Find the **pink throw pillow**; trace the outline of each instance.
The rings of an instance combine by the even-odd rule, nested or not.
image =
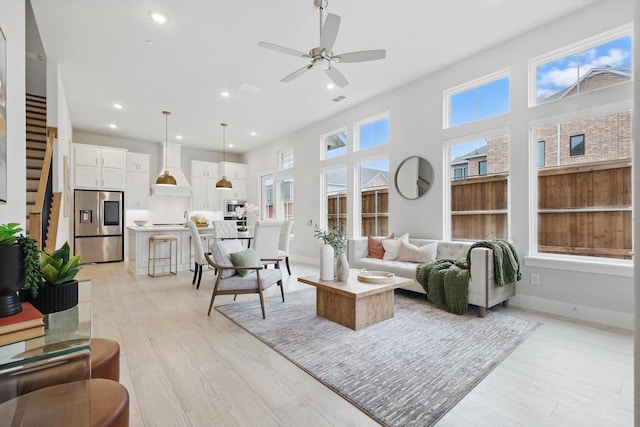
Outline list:
[[[367,257],[372,258],[382,259],[384,255],[384,249],[382,243],[382,239],[368,236],[368,249],[369,253]],[[385,239],[394,239],[394,232]]]

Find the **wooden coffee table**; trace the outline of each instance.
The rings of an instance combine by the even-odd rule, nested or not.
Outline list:
[[[351,269],[348,281],[342,282],[335,280],[319,280],[319,274],[297,278],[299,282],[311,285],[316,287],[317,315],[328,319],[352,329],[357,330],[393,317],[394,313],[394,289],[412,283],[411,279],[396,277],[388,283],[378,284],[358,281],[357,274],[361,271],[357,269]]]

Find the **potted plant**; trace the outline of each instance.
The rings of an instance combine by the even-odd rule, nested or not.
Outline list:
[[[23,230],[17,223],[0,224],[0,270],[2,274],[2,280],[0,280],[0,317],[5,317],[22,312],[22,307],[17,292],[24,287],[37,287],[41,280],[39,262],[40,251],[36,245],[35,240],[20,234]]]
[[[320,280],[330,280],[335,277],[340,281],[347,281],[349,274],[349,264],[345,253],[347,246],[347,239],[344,233],[344,228],[338,223],[330,232],[316,227],[313,235],[324,243],[321,253],[320,262],[321,266],[320,271]]]
[[[70,257],[70,247],[66,241],[63,246],[49,254],[43,251],[40,256],[39,269],[42,279],[40,284],[35,287],[23,289],[26,300],[30,302],[40,311],[45,314],[52,313],[72,308],[78,304],[78,281],[74,278],[83,266],[80,262],[81,254]]]

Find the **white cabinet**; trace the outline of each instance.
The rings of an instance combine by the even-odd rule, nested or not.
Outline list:
[[[127,209],[149,209],[150,205],[150,180],[149,171],[150,155],[137,153],[127,153],[127,162],[126,185],[125,195],[126,199],[126,205]]]
[[[125,190],[125,180],[126,150],[87,145],[74,144],[74,184],[75,188],[88,189]]]
[[[224,199],[245,200],[247,196],[247,165],[238,163],[228,162],[221,162],[219,165],[219,172],[220,176],[225,175],[232,184],[232,189],[224,193]]]
[[[192,198],[192,210],[206,210],[211,211],[220,209],[218,197],[218,192],[215,187],[216,183],[219,179],[218,172],[218,164],[216,163],[191,160],[191,176]]]

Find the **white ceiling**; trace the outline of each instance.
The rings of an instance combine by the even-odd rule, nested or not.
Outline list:
[[[228,122],[227,141],[235,146],[229,151],[244,152],[346,109],[374,96],[407,83],[465,57],[585,6],[595,0],[330,0],[325,12],[338,15],[343,19],[333,51],[339,53],[372,49],[387,49],[386,59],[371,62],[342,64],[337,67],[351,83],[344,88],[325,89],[328,78],[321,70],[312,70],[290,83],[280,83],[280,79],[306,64],[307,60],[257,47],[260,40],[306,52],[319,44],[319,11],[310,0],[31,0],[47,58],[58,61],[75,130],[122,138],[156,142],[164,140],[165,126],[164,110],[169,110],[169,140],[190,146],[221,150],[221,122]],[[160,26],[149,18],[153,10],[168,15],[169,22]],[[250,93],[239,88],[244,83],[261,89],[260,93]],[[347,98],[337,104],[331,100],[342,94]],[[222,89],[231,92],[229,99],[219,96]],[[118,111],[112,107],[118,102],[125,107]],[[180,142],[175,139],[177,134],[184,136]],[[108,128],[111,123],[117,124],[117,129]]]

